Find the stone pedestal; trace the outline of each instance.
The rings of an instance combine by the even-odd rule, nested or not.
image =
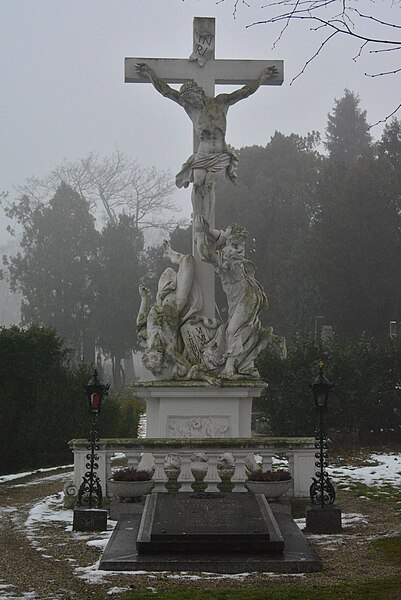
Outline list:
[[[341,514],[341,509],[336,506],[328,505],[323,507],[319,506],[314,506],[307,509],[306,514],[306,530],[311,533],[322,534],[330,534],[341,533],[342,529]]]
[[[135,392],[146,401],[147,426],[146,437],[151,438],[251,438],[251,425],[252,399],[258,397],[266,386],[265,382],[225,382],[220,386],[211,386],[202,382],[149,381],[138,383],[134,385]]]
[[[103,509],[75,508],[73,516],[73,531],[107,531],[107,517],[108,513],[107,510]]]

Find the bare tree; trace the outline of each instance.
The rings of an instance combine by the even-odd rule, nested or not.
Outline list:
[[[55,193],[61,182],[65,183],[89,202],[95,212],[101,210],[108,221],[117,222],[118,214],[124,212],[133,217],[137,228],[142,229],[153,227],[169,230],[177,225],[177,218],[172,218],[172,213],[180,212],[171,197],[175,187],[171,174],[167,171],[160,171],[153,167],[147,169],[117,149],[108,157],[100,158],[93,152],[86,157],[75,161],[64,161],[58,165],[47,175],[42,178],[33,177],[26,180],[24,184],[16,187],[17,192],[28,197],[33,205],[48,201]]]
[[[264,24],[279,24],[279,32],[273,46],[279,42],[292,22],[301,21],[308,25],[310,31],[316,34],[317,42],[315,51],[305,63],[301,71],[294,76],[291,83],[301,75],[312,61],[321,53],[328,44],[342,37],[352,38],[357,42],[356,51],[353,60],[357,61],[363,53],[372,55],[380,54],[387,58],[394,57],[394,53],[401,50],[401,16],[398,10],[401,5],[401,0],[383,0],[380,4],[376,4],[374,0],[364,2],[356,0],[273,0],[261,7],[266,10],[267,18],[251,23],[248,27]],[[392,75],[396,75],[401,72],[401,67],[385,67],[378,71],[364,74],[368,77],[382,77]],[[400,24],[383,20],[380,16],[383,3],[395,10],[393,18],[400,20]],[[241,4],[251,8],[252,0],[232,0],[234,18]],[[401,102],[392,110],[393,111],[379,122],[385,122],[401,108]],[[218,0],[218,3],[226,0]]]

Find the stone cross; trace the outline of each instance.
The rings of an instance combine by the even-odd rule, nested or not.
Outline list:
[[[145,83],[150,82],[137,73],[135,68],[138,63],[146,63],[155,71],[160,79],[170,84],[181,84],[193,80],[202,86],[207,96],[214,97],[215,93],[215,85],[243,85],[255,81],[266,67],[275,67],[278,71],[277,77],[268,80],[261,85],[281,85],[283,81],[283,61],[259,60],[231,60],[215,58],[215,18],[194,17],[193,26],[193,51],[189,59],[161,58],[146,58],[142,57],[125,59],[125,83]],[[196,277],[202,289],[204,296],[204,308],[203,313],[210,318],[215,317],[214,282],[213,266],[201,262],[195,248],[193,250],[196,263]],[[193,135],[195,152],[198,145],[197,137],[194,131]],[[214,227],[214,214],[210,219],[210,225]],[[193,214],[194,223],[198,215]]]

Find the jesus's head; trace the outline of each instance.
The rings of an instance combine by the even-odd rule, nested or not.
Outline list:
[[[192,80],[183,84],[180,89],[180,96],[179,101],[182,106],[188,105],[192,107],[201,108],[204,106],[206,94],[202,88],[196,81]]]

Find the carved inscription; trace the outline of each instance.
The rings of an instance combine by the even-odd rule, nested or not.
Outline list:
[[[207,31],[201,30],[197,28],[197,24],[195,21],[194,27],[193,50],[192,54],[189,58],[190,61],[197,61],[200,66],[203,66],[209,59],[213,57],[215,44],[215,37],[213,33]]]

